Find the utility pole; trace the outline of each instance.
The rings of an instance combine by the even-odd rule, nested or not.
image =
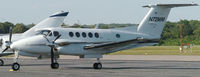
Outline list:
[[[180,53],[183,52],[183,31],[182,27],[183,25],[182,24],[178,24],[179,26],[180,38]]]

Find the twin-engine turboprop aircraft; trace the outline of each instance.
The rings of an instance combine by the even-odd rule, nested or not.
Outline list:
[[[105,54],[120,51],[118,50],[123,50],[133,48],[144,46],[153,45],[158,43],[166,21],[171,8],[175,7],[192,6],[197,6],[197,4],[154,4],[156,5],[152,5],[142,6],[150,8],[150,10],[139,25],[137,29],[134,27],[130,27],[115,29],[97,29],[99,28],[91,29],[69,28],[41,28],[39,32],[32,35],[35,35],[33,36],[21,39],[10,44],[10,48],[15,51],[15,61],[12,67],[14,71],[15,70],[19,70],[20,66],[17,62],[18,56],[18,54],[35,57],[44,58],[50,57],[51,59],[51,68],[55,69],[59,68],[59,64],[58,64],[57,60],[59,57],[59,55],[71,55],[80,56],[80,58],[97,58],[97,63],[94,63],[93,68],[96,69],[101,69],[102,65],[100,61],[100,58],[102,58],[102,55]]]

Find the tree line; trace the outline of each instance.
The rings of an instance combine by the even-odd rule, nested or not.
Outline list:
[[[35,25],[36,24],[31,23],[33,24],[24,25],[26,24],[20,23],[14,24],[10,22],[0,22],[0,34],[8,34],[9,32],[10,27],[12,26],[13,28],[13,33],[23,33],[24,32]]]
[[[191,44],[200,45],[200,21],[198,20],[181,20],[177,22],[172,22],[168,21],[165,25],[164,29],[161,36],[161,39],[158,45],[171,46],[173,45],[174,46],[180,45],[180,31],[179,24],[183,25],[182,26],[183,43],[187,43]],[[35,25],[35,24],[31,23],[33,24],[24,25],[26,24],[20,23],[14,24],[10,22],[0,22],[0,34],[5,34],[9,33],[9,27],[12,26],[13,28],[13,33],[20,33],[24,32]],[[105,24],[101,23],[97,25],[99,25],[99,28],[104,29],[115,28],[131,26],[138,26],[138,24],[114,24],[116,23],[110,24]],[[63,23],[61,26],[65,28],[93,28],[98,24],[88,25],[84,25],[76,24],[70,25]]]

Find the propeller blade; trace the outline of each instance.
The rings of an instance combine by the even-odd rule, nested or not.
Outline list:
[[[9,32],[9,41],[11,44],[12,34],[12,27],[11,25]]]
[[[3,43],[3,40],[1,38],[0,41],[0,47]]]
[[[54,39],[53,43],[54,45],[54,43],[57,39],[61,37],[61,35],[59,35]]]
[[[8,50],[9,47],[5,47],[7,48],[3,50],[2,53],[3,53],[7,50]]]

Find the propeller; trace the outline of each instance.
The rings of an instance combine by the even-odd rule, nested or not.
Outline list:
[[[10,46],[12,42],[11,39],[12,41],[12,26],[10,26],[9,33],[9,41],[6,41],[7,45],[6,43],[6,48],[1,52],[3,53],[10,48]]]
[[[51,53],[50,51],[51,57],[51,63],[54,63],[54,50],[57,50],[56,47],[55,41],[61,37],[61,35],[58,35],[51,43],[48,38],[45,36],[44,37],[48,42],[50,44],[46,45],[49,46],[51,49]]]

